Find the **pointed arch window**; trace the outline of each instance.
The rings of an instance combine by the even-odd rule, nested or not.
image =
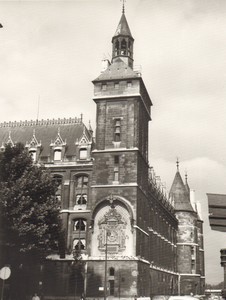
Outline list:
[[[119,55],[119,42],[120,41],[116,40],[115,45],[115,55]]]

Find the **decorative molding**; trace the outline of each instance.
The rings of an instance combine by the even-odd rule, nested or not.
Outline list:
[[[78,118],[74,117],[76,118],[66,118],[60,119],[62,118],[55,119],[39,120],[34,120],[16,121],[12,121],[0,123],[0,128],[9,127],[23,127],[27,126],[27,127],[31,126],[54,125],[63,125],[78,124],[82,124],[82,118]]]

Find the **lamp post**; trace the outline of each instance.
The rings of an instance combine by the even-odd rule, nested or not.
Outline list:
[[[105,269],[104,284],[104,300],[106,300],[107,296],[107,248],[108,244],[107,243],[108,237],[110,234],[111,233],[107,230],[106,229],[106,234],[105,249]]]

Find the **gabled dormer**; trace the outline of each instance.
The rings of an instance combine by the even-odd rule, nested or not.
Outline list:
[[[61,136],[60,132],[60,128],[58,128],[58,133],[54,141],[51,141],[50,148],[51,146],[51,160],[55,162],[63,161],[64,155],[65,155],[66,147],[66,140],[64,141]]]
[[[83,161],[92,159],[91,158],[91,153],[92,139],[92,135],[90,138],[90,130],[89,133],[84,125],[83,130],[83,132],[81,136],[75,143],[75,144],[77,147],[76,155],[77,159]]]
[[[14,144],[11,137],[11,131],[9,131],[9,133],[8,140],[6,142],[2,142],[1,151],[4,151],[5,149],[5,145],[11,145],[13,148]]]
[[[33,135],[30,141],[31,142],[26,142],[25,147],[26,148],[27,148],[34,162],[35,162],[39,160],[40,153],[42,149],[41,142],[42,141],[38,142],[38,141],[35,134],[35,128],[33,131]]]

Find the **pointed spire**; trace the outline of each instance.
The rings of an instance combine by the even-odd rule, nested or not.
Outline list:
[[[124,7],[125,0],[121,0],[123,1],[122,11],[122,15],[118,25],[115,33],[112,39],[113,48],[112,57],[112,62],[116,62],[119,59],[123,61],[131,68],[133,68],[133,44],[134,40],[131,34],[130,28],[129,28],[126,17],[125,16],[125,5]]]
[[[176,163],[177,167],[177,171],[172,185],[170,191],[170,198],[174,200],[174,207],[176,211],[183,211],[194,212],[193,208],[190,202],[190,197],[188,189],[189,187],[186,186],[183,181],[180,174],[179,169],[179,161],[177,157],[177,161]]]

